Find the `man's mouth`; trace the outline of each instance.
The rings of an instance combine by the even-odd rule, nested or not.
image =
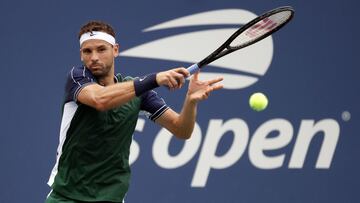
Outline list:
[[[103,67],[99,64],[93,64],[89,66],[91,67],[89,68],[94,69],[98,69]]]

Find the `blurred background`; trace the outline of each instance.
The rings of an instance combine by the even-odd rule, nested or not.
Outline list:
[[[227,57],[204,69],[201,76],[226,75],[224,89],[212,94],[210,99],[200,103],[197,123],[192,139],[185,142],[176,139],[144,116],[140,116],[131,151],[132,179],[126,201],[167,203],[188,202],[267,202],[300,203],[309,202],[324,203],[359,202],[360,174],[359,142],[360,122],[359,41],[360,29],[356,22],[360,15],[357,9],[359,3],[354,0],[319,0],[311,1],[289,0],[224,0],[220,1],[206,0],[193,1],[187,0],[119,1],[111,0],[97,1],[68,1],[35,0],[31,1],[0,1],[0,52],[2,76],[0,82],[3,91],[1,95],[0,138],[0,203],[43,202],[50,190],[46,183],[55,162],[66,74],[74,66],[80,65],[78,34],[79,28],[89,20],[100,20],[110,23],[116,30],[121,53],[116,60],[116,71],[124,75],[138,76],[180,66],[186,67],[203,58],[229,37],[213,34],[218,30],[232,31],[253,18],[273,8],[290,5],[296,10],[295,17],[286,27],[258,44],[242,50],[236,55]],[[165,88],[157,88],[158,92],[174,110],[180,111],[186,92],[185,88],[171,93]],[[269,107],[260,113],[249,109],[248,99],[251,94],[260,91],[269,97]],[[146,30],[166,21],[171,25],[162,29]],[[200,21],[195,25],[179,26],[194,23],[196,18]],[[208,24],[218,18],[218,23]],[[189,40],[183,35],[192,35]]]

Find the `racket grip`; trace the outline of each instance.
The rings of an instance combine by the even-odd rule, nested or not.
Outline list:
[[[200,69],[198,65],[199,64],[194,64],[192,65],[186,69],[190,72],[190,76],[191,75],[199,71]]]

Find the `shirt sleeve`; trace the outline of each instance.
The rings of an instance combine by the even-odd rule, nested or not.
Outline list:
[[[77,98],[79,93],[81,89],[88,85],[96,82],[96,80],[89,70],[85,67],[79,67],[77,68],[73,67],[67,76],[67,80],[65,88],[65,103],[70,101],[74,101],[77,102]]]
[[[142,94],[141,99],[141,110],[145,111],[145,115],[151,120],[154,121],[157,119],[169,108],[165,102],[155,91],[152,90]]]

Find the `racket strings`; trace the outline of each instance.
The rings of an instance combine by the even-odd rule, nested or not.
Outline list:
[[[265,36],[270,34],[276,29],[280,26],[287,22],[291,17],[293,12],[289,11],[283,11],[271,15],[262,19],[253,25],[248,28],[238,36],[236,38],[230,45],[230,47],[234,47],[235,48],[243,46],[259,39]]]

